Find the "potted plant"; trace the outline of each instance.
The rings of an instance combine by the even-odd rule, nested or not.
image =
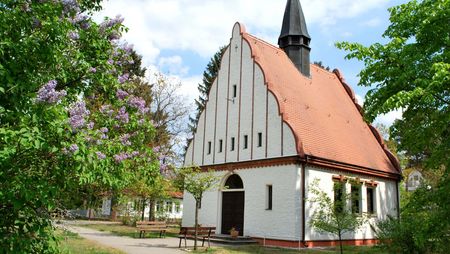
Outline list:
[[[235,229],[237,228],[233,227],[228,231],[230,232],[230,236],[233,238],[237,238],[238,234],[239,236],[239,231]]]

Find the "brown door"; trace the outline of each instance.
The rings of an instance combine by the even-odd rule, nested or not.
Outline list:
[[[239,235],[241,236],[243,235],[244,217],[244,191],[238,191],[234,192],[222,192],[222,217],[221,234],[230,234],[229,232],[232,227],[239,231]]]

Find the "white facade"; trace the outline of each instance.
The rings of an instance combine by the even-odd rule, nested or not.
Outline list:
[[[227,190],[223,186],[228,177],[233,174],[239,175],[243,182],[244,200],[244,212],[243,235],[259,238],[293,241],[333,240],[334,236],[318,233],[310,227],[308,222],[314,210],[314,205],[306,202],[303,214],[302,179],[302,162],[298,161],[268,165],[234,166],[241,163],[261,162],[285,158],[292,158],[298,155],[296,141],[292,130],[280,114],[279,103],[273,94],[268,90],[263,71],[253,58],[249,43],[240,35],[240,25],[236,24],[233,29],[231,41],[223,56],[218,76],[211,88],[207,104],[199,119],[198,126],[192,141],[188,147],[185,158],[185,165],[207,166],[212,168],[227,165],[234,165],[225,170],[216,172],[222,179],[222,186],[218,189],[209,191],[204,195],[199,213],[199,224],[217,226],[216,232],[221,232],[222,217],[222,196]],[[326,168],[311,166],[305,162],[305,193],[308,193],[308,187],[316,177],[320,182],[320,187],[333,198],[333,176],[359,177],[363,181],[376,182],[377,186],[374,190],[375,211],[369,222],[385,218],[389,214],[396,216],[398,207],[397,182],[386,178],[370,177],[366,175],[354,175],[343,170],[337,171]],[[183,202],[184,206],[182,226],[194,226],[195,202],[191,194],[185,192]],[[374,239],[368,222],[356,235],[345,235],[346,239]],[[267,195],[266,187],[272,185],[272,210],[267,209]],[[361,200],[362,213],[367,211],[365,187],[363,184]],[[301,235],[305,225],[305,236]],[[302,225],[303,218],[306,223]]]

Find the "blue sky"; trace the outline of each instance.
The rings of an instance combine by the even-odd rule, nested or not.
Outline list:
[[[111,17],[121,14],[125,19],[124,24],[130,29],[124,38],[135,46],[136,51],[143,56],[143,63],[150,71],[160,71],[180,81],[182,85],[179,92],[185,96],[188,103],[192,103],[198,95],[196,87],[201,80],[203,70],[211,57],[219,47],[228,43],[233,25],[236,21],[242,22],[249,33],[261,38],[275,45],[279,36],[286,0],[126,0],[112,0],[104,3],[104,10],[96,17],[99,21],[105,16]],[[358,80],[357,75],[364,65],[356,60],[344,60],[345,53],[334,46],[335,42],[342,41],[358,42],[367,45],[376,42],[383,42],[382,34],[389,24],[389,16],[387,8],[406,2],[405,0],[366,0],[362,1],[348,0],[301,0],[301,2],[311,38],[311,61],[321,61],[326,65],[340,70],[361,101],[368,89],[357,86]],[[397,111],[381,117],[376,121],[388,124],[402,115]]]

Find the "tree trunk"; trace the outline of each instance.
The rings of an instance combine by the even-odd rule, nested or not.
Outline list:
[[[141,220],[144,221],[145,215],[145,206],[146,200],[147,199],[143,198],[142,203],[142,214],[141,218],[142,216]]]
[[[343,254],[343,249],[341,236],[341,232],[339,231],[338,235],[339,239],[340,249],[340,253]]]
[[[149,221],[154,221],[155,219],[155,203],[154,199],[150,199],[149,204]]]
[[[194,228],[195,226],[194,237],[194,250],[197,250],[197,242],[198,226],[198,214],[199,202],[200,201],[196,200],[195,217],[195,223]]]

